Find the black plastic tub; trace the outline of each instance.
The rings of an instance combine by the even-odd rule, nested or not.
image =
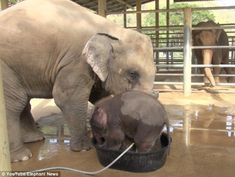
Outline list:
[[[131,151],[129,151],[121,157],[118,161],[113,164],[110,168],[127,171],[134,172],[147,172],[154,171],[160,168],[165,164],[166,160],[170,147],[170,137],[166,133],[162,133],[161,138],[161,145],[163,146],[155,151],[153,151],[145,153],[139,153]],[[122,151],[118,151],[103,149],[95,145],[96,151],[99,161],[103,166],[107,166],[108,165],[116,158],[122,153]]]

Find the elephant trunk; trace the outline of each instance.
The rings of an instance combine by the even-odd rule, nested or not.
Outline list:
[[[210,65],[212,62],[213,50],[211,49],[204,49],[203,51],[202,49],[203,63],[205,65]],[[205,75],[208,79],[213,87],[214,85],[215,87],[215,81],[211,71],[211,68],[207,67],[205,67],[204,70]]]

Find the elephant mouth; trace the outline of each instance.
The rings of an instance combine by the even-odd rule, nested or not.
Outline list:
[[[102,147],[105,145],[105,138],[103,137],[98,137],[100,138],[94,137],[92,138],[92,142],[95,146]]]

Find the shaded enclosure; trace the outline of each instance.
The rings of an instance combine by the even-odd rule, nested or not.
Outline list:
[[[235,113],[233,95],[235,83],[229,83],[224,80],[229,76],[234,77],[234,74],[229,75],[223,72],[220,74],[221,82],[217,84],[215,88],[204,86],[203,79],[204,74],[200,72],[200,68],[205,67],[205,65],[198,64],[193,51],[202,47],[192,45],[192,31],[200,29],[193,26],[198,22],[193,18],[197,12],[214,11],[219,14],[225,11],[235,11],[235,6],[223,6],[223,4],[215,7],[205,6],[201,7],[199,2],[197,7],[188,8],[184,7],[178,8],[171,8],[170,0],[163,1],[139,0],[74,0],[74,2],[91,9],[95,13],[102,15],[127,28],[137,30],[150,36],[154,50],[154,59],[156,64],[157,70],[155,81],[155,89],[160,90],[160,101],[165,105],[170,121],[171,127],[172,143],[170,155],[164,167],[157,171],[144,174],[137,174],[114,170],[106,170],[101,176],[145,176],[149,177],[156,176],[172,176],[176,177],[189,176],[197,176],[218,177],[225,176],[230,177],[234,176],[235,153]],[[69,140],[70,136],[66,125],[59,109],[51,101],[39,100],[31,101],[33,110],[33,114],[46,137],[45,142],[32,143],[26,144],[33,151],[34,157],[27,161],[19,163],[12,163],[11,168],[15,171],[24,171],[53,166],[66,166],[89,171],[93,171],[103,168],[99,163],[94,149],[88,152],[77,153],[69,150]],[[217,67],[231,67],[234,71],[235,63],[234,42],[235,44],[235,24],[232,17],[228,17],[226,23],[221,23],[222,28],[227,32],[229,39],[229,46],[207,46],[207,48],[229,48],[229,63],[217,65]],[[10,170],[10,163],[2,159],[0,151],[0,165],[5,170]],[[12,5],[17,1],[0,0],[2,9]],[[63,171],[60,176],[78,176],[78,174]],[[7,139],[6,132],[1,134],[0,141],[5,143],[2,138]],[[150,9],[145,5],[149,2],[153,2],[154,6]],[[174,24],[174,17],[180,19],[178,25]],[[153,21],[146,22],[146,18],[150,16]],[[0,121],[0,125],[4,127],[6,122]],[[0,148],[6,153],[7,149],[2,148],[0,142]],[[209,64],[207,67],[215,67]],[[1,101],[3,101],[1,94],[0,96]],[[179,0],[175,0],[176,5]]]

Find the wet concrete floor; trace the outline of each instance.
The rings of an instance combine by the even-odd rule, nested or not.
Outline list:
[[[180,93],[174,93],[160,93],[160,101],[164,104],[169,116],[171,127],[171,133],[172,139],[171,150],[164,167],[154,172],[142,173],[134,173],[109,169],[96,176],[109,177],[129,176],[162,177],[235,177],[235,123],[235,94],[219,94],[195,93],[189,97],[185,97]],[[59,110],[47,101],[33,101],[33,113],[36,118],[45,117],[38,121],[42,126],[42,130],[47,134],[45,140],[41,142],[26,144],[33,151],[33,158],[27,161],[12,164],[12,169],[17,171],[26,170],[31,170],[54,166],[64,166],[87,171],[95,171],[103,168],[100,164],[98,160],[94,149],[86,152],[73,152],[69,150],[69,142],[67,137],[68,133],[66,127],[64,132],[65,136],[61,139],[61,132],[63,132],[63,127],[61,127],[63,120],[59,113]],[[71,172],[62,171],[60,176],[67,177],[83,176],[84,175]]]

